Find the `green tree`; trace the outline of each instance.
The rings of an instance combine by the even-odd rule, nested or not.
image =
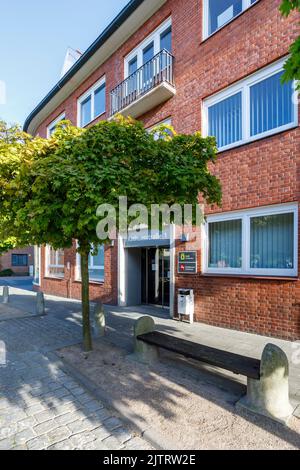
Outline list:
[[[300,35],[290,47],[290,56],[286,62],[284,67],[285,71],[283,77],[283,81],[286,82],[296,79],[294,80],[300,81]],[[296,11],[300,12],[300,0],[282,0],[280,8],[282,15],[286,17],[289,16],[292,11]],[[300,90],[300,83],[297,84],[297,89]]]
[[[23,156],[22,151],[26,147],[25,142],[29,142],[30,138],[16,125],[9,125],[3,121],[0,120],[0,210],[0,254],[1,254],[13,248],[17,245],[17,239],[12,235],[10,217],[7,213],[7,208],[5,203],[12,180],[15,178],[19,171],[21,162]]]
[[[219,180],[208,171],[208,163],[215,160],[216,147],[215,138],[203,138],[198,132],[194,135],[176,135],[171,139],[155,139],[153,134],[147,132],[141,123],[128,119],[119,118],[111,122],[104,121],[88,129],[79,129],[66,122],[59,125],[53,136],[49,140],[29,142],[31,146],[35,143],[35,151],[32,159],[23,159],[17,175],[10,183],[6,203],[14,234],[25,243],[30,242],[37,245],[50,244],[54,249],[71,247],[74,239],[78,241],[78,251],[81,257],[83,336],[84,351],[92,350],[92,342],[90,328],[88,259],[90,251],[102,241],[97,238],[96,228],[100,218],[96,214],[98,206],[105,204],[112,205],[118,217],[119,196],[128,196],[128,206],[139,202],[149,208],[151,204],[197,203],[200,191],[209,203],[221,203],[221,191]]]

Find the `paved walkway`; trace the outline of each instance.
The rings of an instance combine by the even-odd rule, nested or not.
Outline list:
[[[134,437],[117,417],[92,396],[65,372],[54,351],[81,341],[81,306],[79,302],[48,296],[46,302],[47,316],[24,318],[2,321],[0,312],[0,365],[1,363],[1,340],[5,342],[6,364],[0,368],[0,448],[105,448],[109,449],[124,448],[147,448],[147,443],[138,437]],[[177,322],[167,318],[169,312],[147,307],[123,308],[106,306],[108,331],[107,340],[128,351],[132,351],[132,331],[135,320],[142,315],[149,314],[155,319],[158,330],[223,349],[259,358],[266,343],[273,342],[283,348],[289,356],[291,373],[290,382],[292,399],[299,404],[300,398],[300,344],[234,331],[198,324],[190,325]],[[35,293],[12,288],[9,306],[20,310],[33,313],[35,309]],[[236,382],[245,383],[245,378],[222,371],[222,376],[228,376]],[[182,367],[181,361],[173,357],[173,366]],[[212,372],[213,381],[219,371],[208,367]]]
[[[198,323],[190,324],[172,320],[168,316],[168,312],[154,307],[143,306],[122,308],[119,307],[107,306],[106,310],[108,313],[108,325],[113,333],[113,341],[117,344],[122,345],[128,349],[132,348],[132,330],[134,321],[142,315],[151,315],[155,321],[157,330],[205,345],[247,356],[260,359],[264,348],[266,344],[271,343],[275,344],[284,350],[289,359],[290,369],[290,388],[291,398],[298,403],[300,402],[300,341],[293,342],[252,334],[212,326]],[[241,376],[237,376],[227,371],[222,371],[222,375],[224,375],[242,383],[246,383],[246,378]],[[212,366],[205,369],[216,370]]]
[[[107,450],[126,449],[146,449],[151,447],[144,440],[136,436],[127,428],[113,411],[107,409],[65,371],[54,350],[82,341],[80,324],[69,312],[60,318],[58,307],[56,313],[43,317],[27,317],[2,321],[0,312],[0,449],[99,449]],[[22,301],[24,310],[34,310],[34,297],[20,291],[12,290],[13,297],[18,294],[18,301],[11,299],[11,303],[19,308]],[[80,305],[75,303],[75,310],[79,311]]]

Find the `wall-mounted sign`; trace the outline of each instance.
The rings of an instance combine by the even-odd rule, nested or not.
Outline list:
[[[195,251],[187,251],[185,252],[179,252],[178,257],[178,273],[181,274],[196,274],[197,272],[197,252]]]

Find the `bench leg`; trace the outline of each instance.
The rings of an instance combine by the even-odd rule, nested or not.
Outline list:
[[[238,402],[239,405],[256,413],[264,415],[281,422],[286,423],[294,411],[289,400],[289,366],[286,354],[279,348],[272,344],[267,344],[262,355],[260,372],[261,376],[260,380],[255,380],[248,377],[247,384],[247,395]]]
[[[158,359],[159,355],[159,351],[157,347],[149,345],[136,339],[140,335],[152,332],[155,328],[155,324],[153,319],[148,316],[143,316],[136,321],[134,328],[134,353],[136,358],[141,362],[146,364],[150,364],[154,362]]]

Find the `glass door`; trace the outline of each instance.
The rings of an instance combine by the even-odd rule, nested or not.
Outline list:
[[[156,305],[164,307],[169,307],[170,303],[170,253],[169,249],[159,248],[147,248],[142,250],[142,303]]]
[[[153,75],[153,60],[152,60],[154,56],[154,42],[151,42],[143,51],[143,86],[144,92],[148,90],[152,87]]]

